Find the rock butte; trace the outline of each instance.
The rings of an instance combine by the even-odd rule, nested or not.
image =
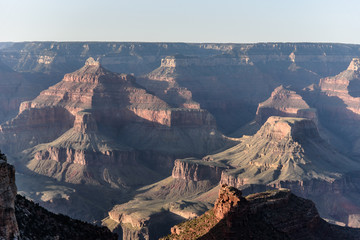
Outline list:
[[[316,109],[310,108],[308,104],[302,99],[302,97],[295,92],[285,88],[281,85],[274,90],[271,94],[270,98],[263,102],[259,103],[256,114],[256,122],[260,124],[265,123],[267,119],[271,116],[294,117],[307,118],[312,120],[317,123]]]

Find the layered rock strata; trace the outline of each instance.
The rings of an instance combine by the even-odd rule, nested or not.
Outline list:
[[[175,160],[174,165],[172,172],[172,177],[175,179],[180,179],[190,181],[197,181],[208,180],[218,182],[221,178],[222,171],[228,167],[220,164],[206,164],[212,159],[206,159],[205,157],[202,161],[198,161],[195,159],[187,158],[189,159],[179,159]]]

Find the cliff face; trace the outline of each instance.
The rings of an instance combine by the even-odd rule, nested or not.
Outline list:
[[[350,113],[353,113],[353,117],[356,119],[359,119],[355,117],[360,114],[360,111],[358,105],[358,83],[360,78],[359,75],[359,58],[354,58],[350,63],[347,69],[339,74],[333,77],[329,77],[321,79],[319,85],[322,93],[329,97],[333,97],[341,99],[347,107],[347,110],[350,110],[349,114],[346,114],[345,117],[351,117]],[[346,113],[345,108],[342,113]]]
[[[18,239],[20,235],[15,215],[15,200],[17,189],[15,183],[15,171],[14,167],[8,164],[2,159],[0,159],[0,219],[0,239]]]
[[[245,198],[241,196],[241,191],[230,187],[224,186],[219,190],[219,196],[215,203],[214,208],[197,218],[173,227],[171,231],[172,234],[162,239],[259,239],[337,239],[341,238],[352,239],[359,239],[360,233],[358,229],[344,228],[329,224],[320,218],[314,204],[310,201],[295,196],[288,190],[276,190],[250,195]],[[196,227],[197,231],[192,230]]]
[[[206,163],[207,159],[203,159],[203,161],[198,161],[192,162],[191,159],[180,159],[182,160],[177,159],[174,163],[174,167],[172,171],[172,177],[176,179],[181,179],[189,181],[191,180],[193,181],[197,181],[208,180],[217,182],[220,180],[222,171],[226,168],[225,167],[220,165],[220,166],[207,165]]]

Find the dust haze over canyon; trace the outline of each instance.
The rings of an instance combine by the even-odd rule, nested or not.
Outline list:
[[[271,43],[243,44],[95,42],[26,42],[22,43],[0,43],[0,148],[7,156],[7,162],[15,166],[17,192],[51,211],[107,227],[122,239],[155,239],[168,235],[173,226],[188,219],[209,214],[217,198],[219,187],[223,184],[240,189],[244,195],[267,191],[276,191],[247,198],[244,209],[256,208],[257,197],[270,195],[299,212],[306,210],[294,207],[304,198],[312,200],[306,203],[314,214],[311,221],[319,221],[313,228],[320,232],[328,228],[340,235],[359,236],[348,227],[360,227],[360,160],[359,156],[360,132],[360,45],[328,43]],[[284,216],[268,221],[276,227],[275,239],[300,239],[302,235],[285,232],[287,228],[279,227],[276,222]],[[224,233],[219,216],[220,225],[209,232]],[[345,228],[328,226],[321,218]],[[243,215],[226,218],[238,221]],[[298,218],[302,225],[309,219]],[[224,231],[233,231],[229,223]],[[264,216],[260,209],[256,216]],[[18,227],[10,223],[15,232]],[[246,226],[251,233],[252,224]],[[172,230],[174,235],[182,233]],[[270,225],[263,226],[266,231]]]

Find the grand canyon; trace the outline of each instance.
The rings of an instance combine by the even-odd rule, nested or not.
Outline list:
[[[85,239],[88,233],[96,239],[240,239],[264,239],[269,236],[275,239],[360,239],[360,65],[360,45],[331,43],[257,43],[251,44],[209,43],[81,42],[2,42],[0,46],[0,149],[6,156],[0,161],[0,200],[2,204],[0,232],[4,238],[45,239],[70,238],[54,230],[28,231],[41,225],[41,221],[32,223],[37,211],[53,225],[68,229],[75,239]]]

